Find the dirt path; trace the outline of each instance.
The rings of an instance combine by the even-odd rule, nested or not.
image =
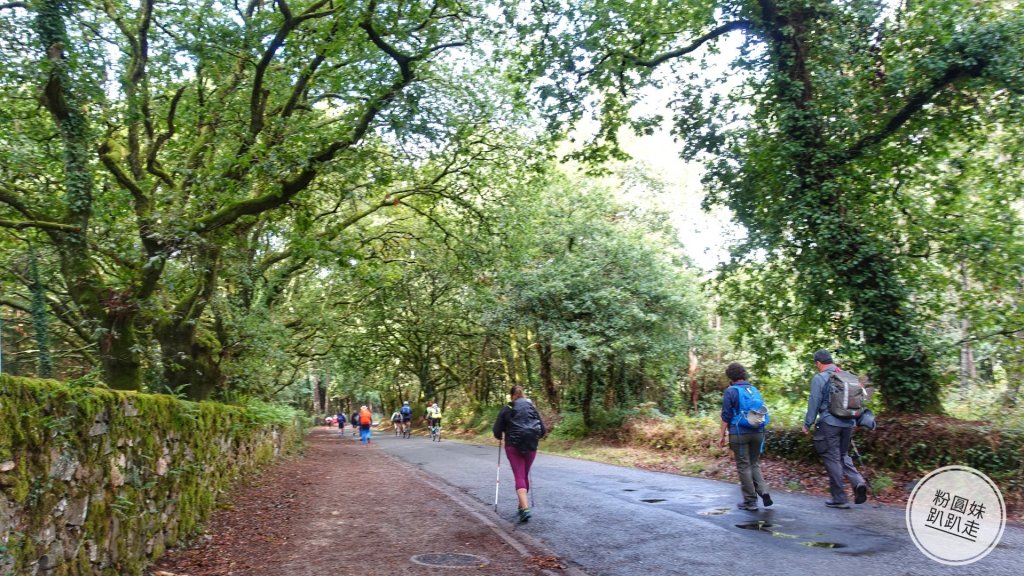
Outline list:
[[[310,434],[305,454],[276,464],[234,491],[225,507],[211,517],[206,534],[190,549],[170,551],[149,573],[154,576],[288,576],[363,575],[379,573],[419,576],[436,575],[453,569],[435,566],[473,561],[467,554],[483,558],[487,565],[463,566],[454,571],[461,575],[524,576],[558,573],[557,560],[537,547],[513,537],[502,523],[481,513],[456,494],[446,494],[446,487],[377,449],[376,445],[363,446],[350,436],[339,438],[337,429],[318,428]],[[436,565],[421,565],[413,557],[419,560]]]

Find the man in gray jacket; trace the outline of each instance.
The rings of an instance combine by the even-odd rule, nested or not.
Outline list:
[[[828,410],[831,390],[830,375],[840,369],[833,362],[831,354],[823,349],[814,353],[814,360],[818,373],[812,378],[809,402],[803,428],[805,435],[814,427],[813,443],[816,451],[821,457],[825,465],[829,478],[831,497],[825,504],[830,507],[844,509],[850,508],[843,477],[848,478],[854,490],[856,504],[865,503],[867,496],[867,487],[864,479],[854,466],[848,453],[852,440],[853,429],[856,424],[855,419],[837,417]]]

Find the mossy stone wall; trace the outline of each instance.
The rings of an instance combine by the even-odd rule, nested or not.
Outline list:
[[[0,376],[0,576],[139,575],[152,560],[196,532],[215,507],[218,495],[240,476],[302,444],[302,424],[269,424],[243,408],[206,402],[186,402],[166,396],[70,387],[57,382]]]

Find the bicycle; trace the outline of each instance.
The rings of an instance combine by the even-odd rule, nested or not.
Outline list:
[[[431,439],[432,441],[441,442],[441,428],[439,423],[434,425],[430,429]]]
[[[405,421],[401,424],[402,430],[402,437],[407,439],[411,437],[411,422]]]

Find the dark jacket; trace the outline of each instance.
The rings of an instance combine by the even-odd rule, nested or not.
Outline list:
[[[508,439],[509,444],[523,452],[536,451],[538,438],[546,435],[546,430],[538,412],[532,402],[525,398],[520,398],[502,408],[493,426],[492,431],[495,438],[501,440],[513,427],[512,418],[518,412],[525,412],[531,420],[539,421],[540,431],[540,437],[532,439]]]

